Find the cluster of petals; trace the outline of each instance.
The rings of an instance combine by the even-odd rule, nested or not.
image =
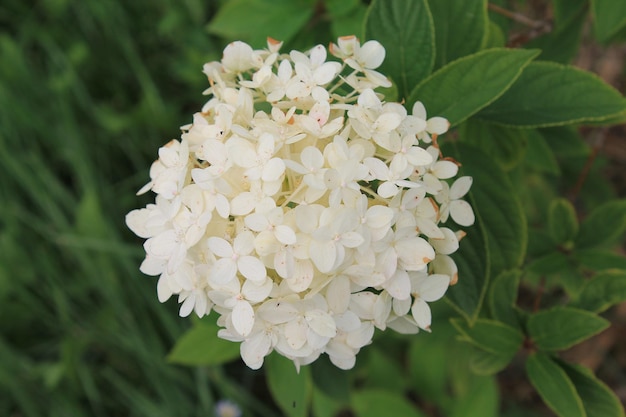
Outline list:
[[[155,192],[155,202],[127,214],[126,223],[132,231],[144,240],[145,258],[140,268],[143,273],[158,277],[157,294],[161,303],[177,295],[181,316],[218,314],[219,337],[240,343],[242,360],[254,370],[262,366],[265,357],[273,351],[291,359],[298,368],[326,354],[339,369],[353,368],[359,350],[371,342],[375,330],[390,328],[402,333],[430,331],[431,313],[428,303],[438,300],[459,277],[452,257],[464,232],[457,227],[474,224],[473,208],[463,199],[471,185],[471,177],[457,177],[457,161],[442,157],[434,137],[447,131],[449,123],[441,117],[427,118],[424,106],[417,101],[409,113],[400,103],[386,102],[377,89],[390,86],[390,81],[376,70],[384,60],[385,50],[378,41],[359,42],[354,36],[341,38],[327,50],[321,44],[306,52],[280,53],[281,43],[269,38],[267,48],[259,51],[240,41],[226,46],[222,60],[204,65],[210,86],[205,92],[210,98],[189,125],[183,126],[181,137],[163,146],[150,170],[150,181],[138,193]]]

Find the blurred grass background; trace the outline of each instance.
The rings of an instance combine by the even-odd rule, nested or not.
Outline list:
[[[221,49],[204,29],[216,6],[216,2],[191,0],[131,1],[6,0],[0,6],[0,416],[207,416],[213,414],[213,391],[205,371],[168,365],[164,358],[178,336],[189,326],[188,320],[179,320],[175,303],[163,306],[156,301],[155,281],[142,275],[137,269],[143,255],[141,245],[124,226],[125,213],[148,202],[135,197],[135,192],[147,179],[147,169],[160,145],[179,136],[178,126],[190,122],[192,112],[201,106],[206,81],[200,70],[203,63],[220,57]]]

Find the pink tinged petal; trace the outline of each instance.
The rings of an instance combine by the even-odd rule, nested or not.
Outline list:
[[[231,244],[223,238],[213,237],[209,237],[207,240],[207,244],[210,251],[214,254],[219,257],[226,258],[231,258],[234,254]]]
[[[459,247],[459,243],[458,239],[453,231],[448,228],[440,228],[444,234],[444,239],[431,239],[430,243],[437,252],[438,253],[446,255],[449,255],[455,252]]]
[[[169,285],[168,279],[167,275],[162,275],[159,279],[157,283],[157,293],[158,299],[162,304],[169,299],[173,294],[173,293]]]
[[[242,342],[240,346],[240,353],[243,360],[248,367],[254,370],[261,368],[264,361],[264,357],[268,355],[272,347],[271,344],[271,338],[263,332],[258,332]]]
[[[339,275],[332,279],[328,286],[326,293],[326,297],[328,304],[330,310],[336,314],[342,314],[347,310],[350,302],[350,281],[348,277],[344,275]]]
[[[299,317],[294,320],[290,321],[285,325],[284,330],[285,337],[288,344],[292,349],[297,350],[304,346],[305,342],[306,344],[307,336],[306,338],[308,327],[303,318]]]
[[[383,284],[383,288],[393,297],[397,299],[402,300],[410,298],[411,289],[411,285],[408,273],[402,270],[397,270],[389,280]]]
[[[356,349],[358,349],[371,343],[375,328],[371,322],[362,322],[360,328],[356,331],[349,333],[346,341],[348,345]]]
[[[374,40],[371,40],[364,43],[360,48],[358,52],[358,60],[362,63],[365,68],[374,69],[380,66],[384,60],[385,56],[385,49],[379,42]]]
[[[321,310],[313,310],[305,312],[305,318],[310,328],[316,333],[321,336],[331,338],[335,336],[337,332],[335,323],[332,317],[327,313]]]
[[[431,312],[430,308],[426,302],[422,298],[417,298],[414,302],[411,309],[412,315],[417,324],[421,329],[425,330],[430,331],[431,319]]]
[[[438,300],[443,297],[448,287],[450,282],[450,278],[448,275],[438,274],[429,275],[425,280],[423,280],[419,286],[418,291],[419,298],[423,299],[424,301],[431,302]]]
[[[250,192],[242,192],[235,197],[231,202],[231,215],[237,216],[241,215],[245,215],[253,211],[258,200],[254,194]]]
[[[309,251],[309,255],[315,266],[320,272],[325,273],[329,272],[333,269],[337,256],[336,244],[332,241],[327,242],[315,240],[310,242]]]
[[[296,243],[296,235],[294,231],[291,227],[284,225],[279,225],[275,227],[274,232],[277,239],[279,241],[285,245],[291,245]]]
[[[215,284],[219,285],[223,285],[234,279],[236,275],[237,271],[237,267],[236,262],[229,258],[222,258],[217,261],[212,267],[209,273],[209,281]]]
[[[268,297],[271,292],[273,288],[273,282],[271,279],[267,279],[261,283],[257,283],[249,280],[245,282],[242,287],[242,293],[245,298],[249,301],[253,303],[258,303],[264,301]]]
[[[180,308],[179,313],[180,317],[186,317],[190,315],[190,314],[193,310],[195,302],[195,293],[191,292],[183,302]]]
[[[431,169],[433,173],[437,178],[442,179],[448,179],[453,177],[457,174],[458,170],[458,166],[454,163],[446,160],[441,160],[443,161],[438,161],[433,165]]]
[[[432,134],[436,134],[440,135],[448,131],[450,124],[447,119],[440,117],[434,117],[427,120],[427,131]]]
[[[237,300],[234,307],[232,311],[231,319],[235,330],[243,337],[247,337],[251,332],[254,324],[255,318],[254,310],[248,301],[242,300]]]
[[[464,176],[459,178],[454,182],[450,188],[449,195],[450,199],[458,199],[462,197],[467,194],[470,189],[473,182],[473,178],[468,176]]]
[[[263,263],[258,258],[251,256],[241,256],[237,261],[237,266],[242,275],[246,278],[253,281],[258,282],[262,282],[266,278],[267,274],[266,269]]]
[[[475,220],[475,216],[472,208],[470,204],[463,200],[455,200],[450,203],[450,215],[454,221],[458,224],[462,226],[470,226],[474,224]]]

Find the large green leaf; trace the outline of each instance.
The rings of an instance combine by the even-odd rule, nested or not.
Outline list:
[[[626,111],[626,101],[619,92],[594,75],[574,67],[547,62],[533,62],[525,68],[522,74],[506,93],[480,112],[477,116],[486,120],[513,126],[526,127],[543,127],[595,121],[601,122]]]
[[[303,417],[308,416],[308,412],[311,399],[311,391],[313,386],[310,369],[309,367],[302,367],[298,372],[292,361],[276,353],[268,355],[265,361],[266,378],[269,390],[275,402],[285,414],[290,417]]]
[[[443,146],[443,154],[452,156],[462,164],[460,171],[461,175],[468,175],[473,177],[473,184],[469,193],[474,210],[478,216],[478,221],[485,230],[491,268],[491,272],[494,276],[506,269],[519,267],[524,259],[527,240],[527,226],[523,210],[516,191],[505,174],[495,161],[478,148],[462,143],[456,143],[452,146]]]
[[[483,150],[494,159],[493,160],[497,161],[504,170],[508,171],[515,167],[518,163],[524,159],[527,143],[527,129],[518,129],[486,122],[475,118],[471,118],[463,123],[459,129],[459,137],[461,141],[466,141]]]
[[[475,347],[474,347],[471,354],[469,366],[472,371],[473,372],[479,375],[493,375],[507,367],[511,362],[512,358],[510,354],[503,354],[491,352]]]
[[[583,309],[598,313],[603,312],[613,305],[626,300],[626,270],[615,269],[601,272],[585,282],[580,292],[579,298],[575,301],[574,305]]]
[[[626,270],[626,257],[614,250],[598,248],[600,249],[593,248],[591,249],[586,249],[576,250],[573,254],[574,259],[584,268],[595,271],[600,271],[610,269],[619,269]]]
[[[496,277],[490,287],[488,298],[488,304],[492,317],[515,328],[519,327],[519,319],[515,307],[521,275],[521,271],[517,268],[512,270],[504,271]]]
[[[621,30],[626,26],[626,2],[622,1],[602,0],[591,0],[592,8],[592,13],[594,24],[594,32],[599,41],[604,42],[608,41]]]
[[[485,351],[504,355],[508,355],[511,359],[521,347],[524,337],[519,330],[499,321],[488,319],[478,319],[471,325],[466,321],[462,319],[453,319],[452,323],[462,336],[462,339],[471,343]]]
[[[553,351],[564,350],[606,329],[611,323],[594,313],[587,311],[569,307],[554,307],[554,308],[536,313],[531,315],[527,322],[528,335],[533,341],[536,347],[543,350]]]
[[[373,0],[366,17],[365,28],[365,39],[375,39],[385,46],[387,55],[380,68],[381,72],[392,78],[398,87],[400,99],[406,98],[413,87],[430,74],[434,65],[435,53],[434,28],[431,14],[426,0]]]
[[[215,312],[213,314],[199,322],[181,337],[167,357],[168,361],[179,364],[188,365],[219,365],[233,360],[240,356],[239,344],[219,338],[217,335],[219,328],[215,321]]]
[[[256,47],[264,46],[268,36],[281,41],[289,41],[302,29],[314,12],[315,2],[310,0],[230,0],[218,9],[218,12],[208,26],[209,31],[230,40],[241,40],[247,42]]]
[[[352,394],[351,401],[352,407],[357,417],[403,416],[404,417],[423,417],[422,413],[408,401],[406,397],[398,393],[390,391],[389,390],[365,390],[357,391]]]
[[[519,50],[500,48],[494,48],[469,55],[452,62],[441,68],[414,88],[408,97],[407,104],[409,108],[418,100],[423,102],[429,114],[433,116],[442,116],[448,119],[452,126],[460,123],[497,99],[509,88],[520,75],[523,69],[540,52],[531,50]]]
[[[626,199],[610,201],[594,209],[581,223],[579,232],[575,243],[577,248],[589,248],[601,245],[614,243],[626,230]]]
[[[460,392],[455,392],[454,400],[450,404],[450,409],[445,415],[452,417],[498,417],[499,396],[498,387],[494,378],[490,376],[478,375],[471,375],[468,379],[466,387]]]
[[[345,400],[349,395],[349,383],[346,373],[332,364],[327,356],[325,355],[318,359],[310,366],[311,368],[312,379],[315,387],[317,389],[326,396],[337,401]]]
[[[579,396],[573,383],[564,370],[547,355],[542,353],[534,353],[529,356],[526,363],[526,371],[530,381],[546,404],[560,417],[587,417],[580,396]]]
[[[559,364],[564,370],[573,383],[579,396],[581,397],[587,417],[624,417],[625,414],[624,409],[619,399],[611,389],[593,375],[589,369],[583,367],[559,361]]]
[[[462,57],[479,51],[484,45],[489,34],[489,23],[486,0],[429,0],[429,5],[433,18],[435,29],[435,37],[436,51],[435,68],[439,68],[450,62]]]

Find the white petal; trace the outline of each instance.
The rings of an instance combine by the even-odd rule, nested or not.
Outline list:
[[[377,192],[381,198],[390,198],[396,195],[399,191],[399,189],[394,182],[388,181],[384,182],[378,187]]]
[[[402,266],[406,269],[412,271],[417,271],[423,269],[427,263],[434,259],[435,253],[430,243],[419,237],[409,239],[404,239],[396,243],[396,250]]]
[[[275,227],[274,232],[277,240],[284,244],[284,245],[288,245],[295,244],[297,239],[296,240],[296,235],[292,228],[288,226],[284,225],[279,225]]]
[[[362,322],[360,327],[357,331],[349,333],[346,343],[350,346],[356,349],[360,348],[367,345],[371,343],[374,332],[374,325],[370,322]]]
[[[192,311],[193,311],[195,302],[195,293],[192,292],[192,293],[188,295],[181,305],[179,312],[180,317],[185,317],[189,316]]]
[[[446,160],[442,160],[435,163],[431,169],[433,173],[437,178],[442,179],[448,179],[453,177],[457,174],[458,170],[458,166],[454,163]]]
[[[285,164],[282,159],[278,158],[271,158],[264,166],[261,178],[264,181],[276,181],[281,177],[285,170]]]
[[[237,300],[232,312],[231,320],[236,331],[243,337],[248,336],[252,330],[254,323],[255,318],[254,311],[252,307],[248,301],[242,300]]]
[[[410,311],[412,303],[412,299],[409,297],[408,299],[402,300],[395,299],[392,304],[393,310],[394,313],[398,316],[404,316]]]
[[[157,290],[158,300],[162,303],[168,300],[173,294],[168,281],[167,275],[163,274],[159,279],[157,283]]]
[[[149,238],[153,235],[147,230],[146,226],[146,222],[150,213],[150,210],[143,208],[145,209],[139,209],[133,210],[126,215],[125,220],[126,224],[129,228],[132,231],[138,236],[142,238]]]
[[[335,263],[337,256],[336,244],[333,241],[325,242],[314,240],[310,242],[309,255],[318,270],[323,273],[326,273],[331,271]]]
[[[343,246],[350,248],[355,248],[361,245],[364,241],[363,236],[356,232],[346,232],[341,235],[341,239],[340,241]]]
[[[228,258],[221,258],[212,266],[209,275],[209,280],[213,283],[219,285],[223,285],[227,283],[231,280],[235,278],[237,271],[237,265],[232,259]]]
[[[269,295],[273,288],[273,281],[270,279],[266,279],[265,281],[259,284],[253,281],[248,280],[243,283],[242,289],[242,293],[246,299],[254,303],[257,303],[265,300]]]
[[[336,335],[336,325],[332,317],[327,313],[323,311],[319,310],[313,310],[305,312],[305,317],[307,321],[309,326],[313,331],[322,336],[331,338]]]
[[[295,319],[298,313],[298,311],[293,305],[286,301],[274,299],[264,302],[258,309],[259,317],[272,324],[281,324]]]
[[[350,281],[348,277],[344,275],[340,275],[333,278],[329,284],[326,293],[326,297],[328,304],[330,310],[337,314],[344,313],[348,308],[350,300]]]
[[[450,277],[447,275],[437,274],[433,274],[428,276],[421,284],[418,289],[419,297],[428,302],[432,302],[438,300],[443,297],[449,285],[450,281]]]
[[[255,238],[253,233],[249,231],[245,231],[238,234],[235,238],[233,244],[233,251],[240,255],[246,255],[252,252],[254,248],[254,240]]]
[[[427,120],[427,131],[432,134],[436,134],[440,135],[448,131],[450,124],[447,119],[440,117],[434,117]]]
[[[265,215],[260,213],[252,213],[245,217],[245,225],[252,230],[258,232],[266,230],[270,227],[270,223]]]
[[[245,215],[249,213],[254,209],[257,202],[258,201],[254,194],[250,192],[242,192],[232,199],[231,204],[231,214],[236,216],[239,215]]]
[[[163,232],[156,236],[149,239],[144,243],[144,247],[148,253],[157,257],[162,258],[169,258],[175,250],[176,246],[178,246],[177,235],[175,231],[170,229]]]
[[[427,218],[423,217],[416,217],[415,219],[417,227],[419,228],[420,233],[430,238],[440,239],[444,239],[444,234],[436,224],[431,220]]]
[[[323,85],[328,83],[338,74],[341,69],[341,65],[337,62],[326,62],[316,69],[313,73],[313,79],[317,85]]]
[[[444,239],[431,239],[430,243],[437,252],[441,254],[448,255],[454,253],[459,247],[459,243],[458,239],[453,231],[448,228],[440,228],[444,234]]]
[[[208,249],[218,257],[229,258],[233,256],[232,246],[225,239],[216,237],[209,237],[207,240]]]
[[[454,221],[458,224],[462,226],[470,226],[474,224],[475,220],[475,216],[472,208],[470,204],[463,200],[455,200],[450,203],[450,215]]]
[[[374,69],[380,66],[384,60],[385,56],[385,49],[379,42],[374,40],[371,40],[364,43],[360,48],[358,52],[358,60],[362,63],[364,67],[370,69]]]
[[[297,318],[297,319],[287,322],[284,328],[284,333],[286,340],[288,344],[292,349],[297,350],[301,348],[306,342],[306,336],[308,328],[305,322],[302,318]]]
[[[422,298],[417,298],[414,302],[411,310],[413,318],[414,318],[417,324],[421,329],[428,330],[430,329],[431,319],[431,312],[430,308],[426,302]]]
[[[411,292],[411,285],[408,273],[402,270],[397,270],[393,276],[389,280],[383,284],[383,288],[385,288],[390,295],[395,298],[400,300],[409,299]]]
[[[154,276],[162,274],[165,270],[167,265],[167,260],[155,257],[147,254],[145,258],[139,268],[141,272],[145,274],[150,276]]]
[[[470,189],[473,182],[473,178],[468,176],[463,176],[455,180],[450,189],[449,193],[450,199],[458,199],[464,196]]]
[[[261,368],[263,364],[265,355],[268,355],[271,349],[271,339],[263,332],[258,332],[242,342],[240,348],[240,353],[243,360],[248,367],[254,370]]]
[[[265,279],[267,275],[265,267],[263,263],[259,259],[252,256],[241,256],[237,262],[237,266],[242,275],[246,278],[256,282],[261,282]]]

